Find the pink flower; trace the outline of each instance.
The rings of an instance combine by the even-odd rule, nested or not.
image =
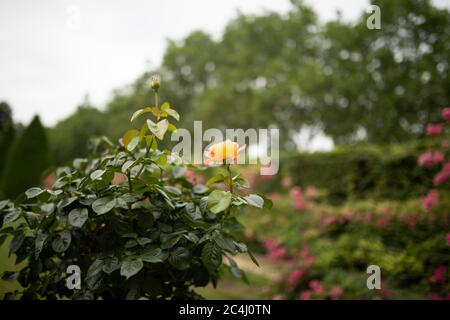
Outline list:
[[[324,292],[322,291],[324,291],[320,281],[316,279],[309,281],[309,286],[313,291],[315,294],[320,295]]]
[[[435,164],[439,164],[443,162],[444,160],[444,156],[442,152],[438,151],[437,151],[433,153],[435,154],[434,155],[433,160]]]
[[[429,123],[426,127],[426,134],[429,136],[436,136],[441,134],[444,129],[444,124],[438,123],[440,124],[436,124]]]
[[[432,277],[431,280],[434,283],[445,283],[446,281],[446,276],[447,270],[445,266],[443,265],[441,265],[436,268]]]
[[[318,191],[316,187],[312,186],[308,186],[306,190],[306,198],[309,200],[314,200],[316,199],[318,195]]]
[[[290,288],[293,290],[297,284],[300,279],[305,276],[306,272],[306,269],[298,269],[300,270],[295,270],[292,272],[290,274],[287,281]]]
[[[444,109],[443,107],[441,114],[442,118],[446,121],[450,121],[450,107],[445,107]]]
[[[282,182],[282,186],[285,188],[289,188],[292,184],[292,179],[290,177],[286,177],[284,178],[283,178]]]
[[[276,262],[282,260],[285,256],[286,252],[285,248],[280,247],[275,239],[270,238],[265,241],[265,246],[267,251],[267,255],[268,259],[269,259]]]
[[[300,187],[296,186],[290,190],[290,196],[293,202],[295,210],[303,211],[305,208],[305,204]]]
[[[442,184],[450,178],[450,164],[448,161],[443,167],[435,176],[433,180],[434,185],[440,185]]]
[[[438,151],[434,152],[430,150],[420,155],[418,159],[418,165],[422,167],[430,167],[434,166],[443,162],[444,158],[442,152]]]
[[[186,170],[185,174],[186,180],[190,183],[194,185],[197,184],[202,184],[204,183],[204,179],[203,176],[198,175],[197,176],[193,170]]]
[[[431,210],[432,208],[436,206],[439,200],[439,194],[437,190],[435,189],[431,189],[433,190],[430,190],[425,198],[423,198],[422,203],[423,210],[427,212]]]
[[[331,287],[330,292],[330,297],[335,300],[340,298],[343,294],[344,292],[343,288],[337,285],[335,285]]]
[[[302,292],[301,293],[299,297],[300,300],[310,300],[311,298],[311,292],[308,290]]]

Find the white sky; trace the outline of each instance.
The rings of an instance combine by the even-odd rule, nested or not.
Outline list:
[[[15,120],[28,124],[34,114],[39,114],[44,124],[50,126],[72,113],[87,93],[95,106],[103,107],[108,100],[113,89],[130,83],[149,68],[159,65],[168,39],[181,39],[195,29],[201,29],[218,38],[229,20],[236,16],[237,10],[246,13],[260,13],[267,9],[285,13],[290,6],[288,0],[229,0],[223,1],[201,0],[94,0],[0,0],[0,100],[6,100],[12,107]],[[336,9],[340,9],[345,19],[354,19],[368,6],[368,0],[309,0],[322,19],[326,20],[334,17]],[[450,0],[440,0],[436,1],[449,5]]]

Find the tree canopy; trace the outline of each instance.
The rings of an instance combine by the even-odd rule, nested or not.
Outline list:
[[[450,15],[448,10],[437,8],[428,0],[371,1],[381,8],[381,30],[369,30],[365,23],[370,14],[363,12],[357,21],[347,22],[338,15],[333,21],[321,22],[312,8],[299,1],[292,0],[292,8],[287,14],[268,12],[258,15],[239,15],[228,24],[220,38],[214,39],[203,31],[194,31],[183,39],[169,41],[159,72],[166,83],[166,95],[172,97],[173,105],[186,116],[180,126],[190,128],[194,120],[203,120],[203,127],[259,128],[274,125],[282,129],[282,141],[291,141],[302,128],[308,127],[327,134],[338,145],[358,142],[393,143],[408,141],[421,137],[425,123],[439,118],[439,109],[450,100],[449,58],[450,46]],[[150,92],[146,85],[147,73],[134,82],[123,90],[116,90],[102,115],[89,116],[88,132],[94,127],[115,139],[119,137],[131,106],[144,105]],[[75,135],[66,128],[68,122],[61,122],[52,134],[69,145],[75,155],[82,148],[73,139],[85,139],[86,135]],[[81,122],[88,110],[71,116],[73,123]]]

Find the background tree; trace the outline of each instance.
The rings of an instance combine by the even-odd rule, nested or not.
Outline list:
[[[43,172],[49,167],[50,161],[49,152],[45,130],[42,126],[38,116],[35,116],[30,124],[14,142],[8,155],[2,181],[2,189],[5,197],[12,199],[27,189],[32,186],[39,185],[41,181]]]
[[[14,138],[15,132],[14,127],[14,123],[12,118],[12,114],[10,106],[5,102],[0,102],[0,181],[10,146]]]
[[[87,153],[87,141],[93,136],[106,134],[107,128],[107,124],[105,123],[103,113],[90,105],[88,98],[84,103],[79,106],[74,114],[59,123],[48,131],[52,155],[55,162],[61,164],[71,159],[85,156]]]
[[[179,126],[190,129],[195,119],[201,119],[204,127],[258,128],[274,125],[281,129],[282,139],[292,146],[296,135],[304,127],[327,134],[338,145],[363,142],[386,144],[410,141],[422,136],[424,124],[439,117],[439,108],[450,101],[449,59],[450,45],[450,14],[448,10],[437,8],[428,0],[373,1],[381,10],[381,30],[370,30],[365,26],[369,14],[363,12],[356,22],[345,22],[339,17],[325,24],[319,21],[315,12],[301,1],[292,0],[292,8],[286,15],[268,11],[260,15],[239,15],[227,25],[222,36],[217,40],[202,31],[195,31],[183,39],[170,41],[161,65],[156,72],[160,73],[166,84],[165,95],[173,97],[173,106],[186,115]],[[82,119],[84,112],[73,115],[73,127],[81,129],[82,134],[65,133],[68,123],[63,122],[52,131],[52,137],[65,137],[54,150],[58,161],[83,154],[89,130],[98,130],[113,139],[119,139],[131,106],[145,106],[149,92],[145,85],[146,73],[127,88],[116,90],[104,113]],[[66,156],[62,151],[66,148],[74,151]]]

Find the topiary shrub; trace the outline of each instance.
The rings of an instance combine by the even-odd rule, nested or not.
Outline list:
[[[42,174],[50,165],[50,158],[46,134],[38,116],[35,116],[30,124],[13,143],[8,154],[6,163],[4,169],[2,180],[2,188],[4,195],[8,198],[14,198],[32,186],[39,184],[42,178]]]
[[[30,188],[22,200],[0,202],[0,213],[3,223],[0,235],[2,242],[11,235],[10,254],[16,254],[16,264],[26,261],[26,266],[18,272],[6,272],[2,279],[18,281],[23,289],[8,293],[7,298],[34,299],[195,299],[200,298],[193,289],[217,282],[222,272],[227,269],[235,276],[245,279],[245,275],[231,256],[246,252],[257,263],[245,244],[234,239],[233,233],[241,227],[235,216],[244,206],[267,207],[272,203],[258,195],[240,196],[235,192],[245,186],[245,181],[238,175],[232,176],[230,163],[224,165],[225,172],[212,178],[209,183],[223,182],[231,191],[214,190],[205,185],[192,183],[183,175],[187,167],[178,156],[167,150],[161,151],[158,146],[167,131],[176,129],[168,120],[169,116],[178,120],[179,115],[168,103],[158,104],[159,81],[154,78],[151,84],[156,97],[154,106],[137,110],[131,120],[147,115],[151,115],[142,129],[125,132],[120,145],[115,145],[105,138],[97,139],[92,146],[95,156],[83,159],[75,159],[70,165],[56,169],[56,181],[51,189]],[[226,151],[222,161],[228,160]]]

